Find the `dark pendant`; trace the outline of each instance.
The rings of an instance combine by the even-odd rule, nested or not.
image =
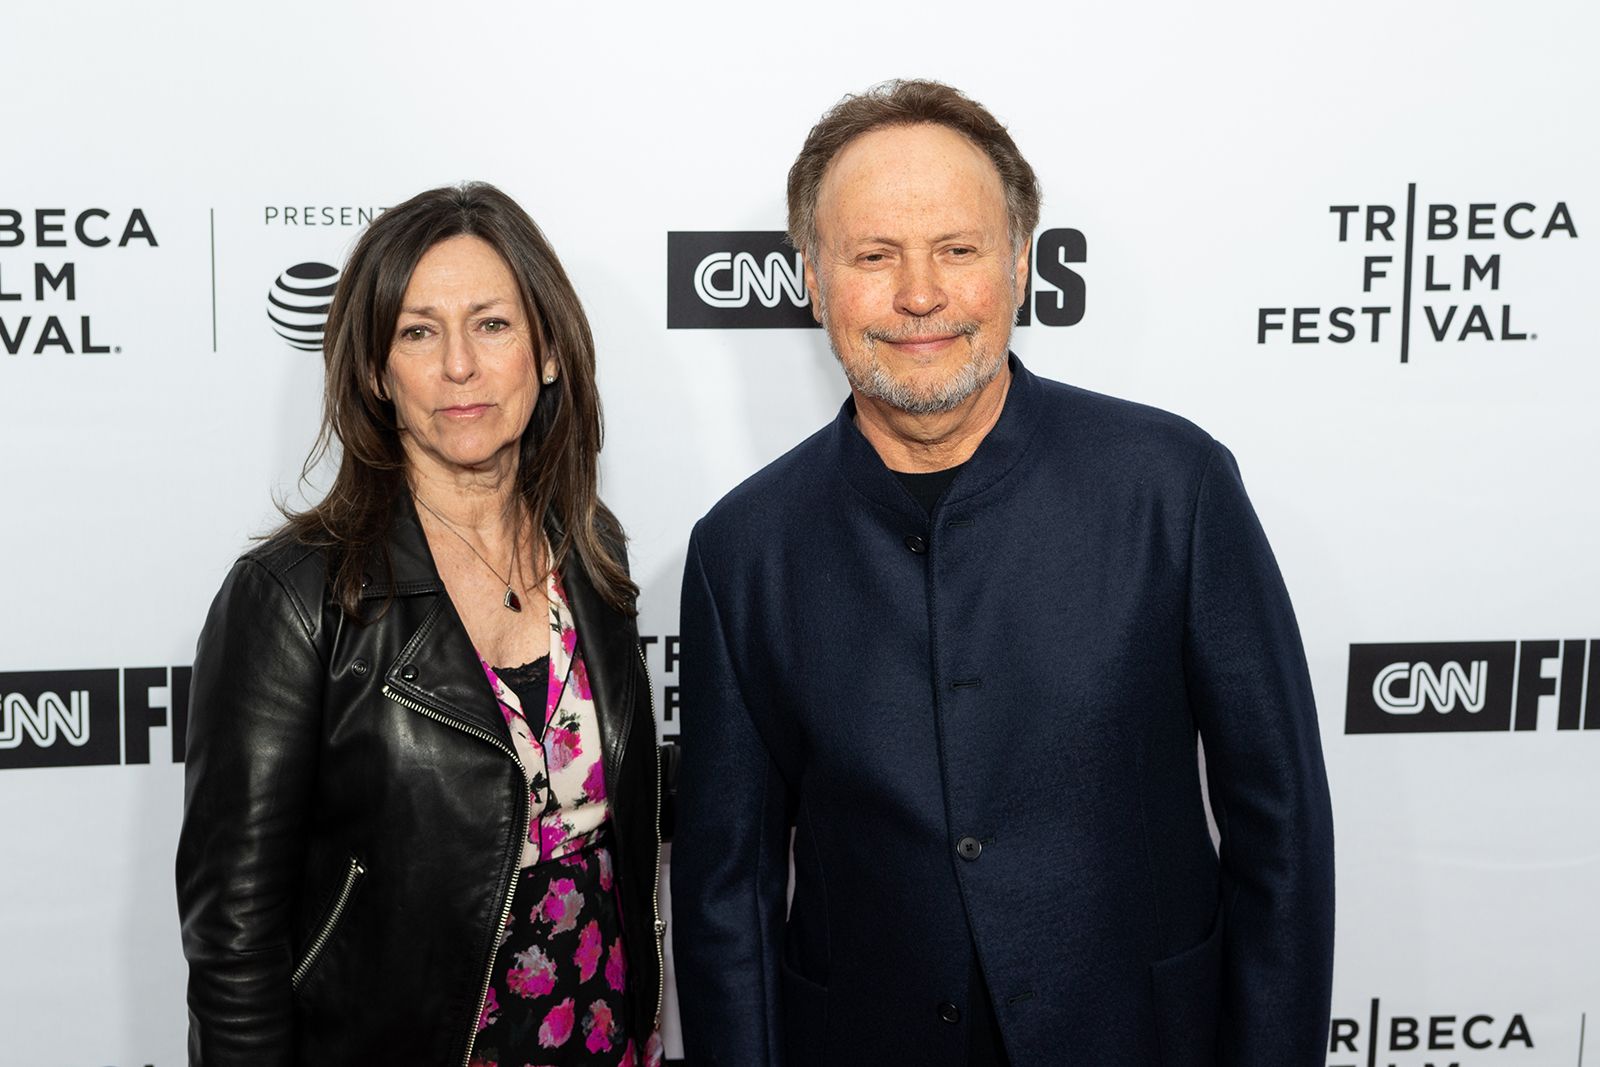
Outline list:
[[[503,601],[503,606],[512,611],[520,613],[522,610],[521,602],[516,593],[512,588],[508,586]]]

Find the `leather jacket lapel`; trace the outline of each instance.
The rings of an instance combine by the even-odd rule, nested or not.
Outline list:
[[[440,578],[408,494],[396,499],[388,536],[389,575],[370,575],[363,587],[363,601],[389,600],[387,611],[395,615],[395,630],[408,635],[395,658],[383,664],[385,688],[501,742],[509,750],[512,743],[507,725],[479,664],[478,656]]]

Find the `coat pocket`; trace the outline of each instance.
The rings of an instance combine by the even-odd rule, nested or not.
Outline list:
[[[780,987],[783,1000],[784,1044],[787,1062],[795,1067],[822,1063],[825,1052],[827,987],[819,984],[793,970],[787,961],[779,957]]]
[[[291,975],[291,987],[297,990],[313,969],[343,918],[354,894],[366,872],[365,867],[353,855],[349,860],[343,879],[314,935],[307,943]]]
[[[1163,1067],[1212,1067],[1216,1064],[1221,1002],[1223,939],[1223,921],[1220,907],[1206,940],[1176,955],[1151,964],[1155,1022]]]

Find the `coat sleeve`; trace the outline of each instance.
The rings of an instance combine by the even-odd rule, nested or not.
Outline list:
[[[245,559],[236,564],[214,602],[198,643],[193,675],[186,749],[184,810],[176,863],[177,889],[184,952],[189,964],[189,1057],[191,1065],[288,1065],[293,1059],[290,976],[293,965],[291,902],[299,882],[306,818],[315,772],[324,669],[311,638],[311,623],[303,605],[261,565]]]
[[[788,873],[788,791],[744,700],[739,663],[730,644],[726,623],[701,561],[699,529],[689,545],[681,602],[682,716],[677,824],[671,861],[674,960],[687,1063],[697,1067],[781,1067],[783,1062],[779,980],[779,962]]]
[[[1204,747],[1212,806],[1221,835],[1225,975],[1219,1062],[1230,1067],[1310,1067],[1324,1063],[1330,1009],[1334,914],[1334,869],[1331,807],[1310,680],[1295,618],[1274,557],[1248,500],[1232,454],[1215,442],[1197,491],[1191,536],[1189,598],[1186,621],[1185,670],[1190,699]]]

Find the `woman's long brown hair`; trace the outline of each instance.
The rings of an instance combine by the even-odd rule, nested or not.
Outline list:
[[[475,182],[426,191],[381,214],[356,243],[336,288],[325,331],[325,390],[321,431],[304,468],[309,472],[339,444],[338,473],[321,503],[303,512],[287,512],[282,534],[335,550],[330,558],[333,595],[347,614],[358,619],[363,573],[391,573],[386,536],[396,498],[409,492],[405,459],[393,405],[379,394],[404,293],[415,267],[429,247],[462,234],[480,237],[498,252],[516,277],[536,342],[530,373],[552,358],[558,366],[556,383],[542,388],[520,445],[516,492],[551,542],[550,567],[559,569],[576,550],[596,590],[617,609],[632,616],[638,591],[622,559],[622,526],[598,496],[598,457],[602,442],[602,419],[596,386],[594,340],[578,296],[542,231],[512,199],[490,184]]]

